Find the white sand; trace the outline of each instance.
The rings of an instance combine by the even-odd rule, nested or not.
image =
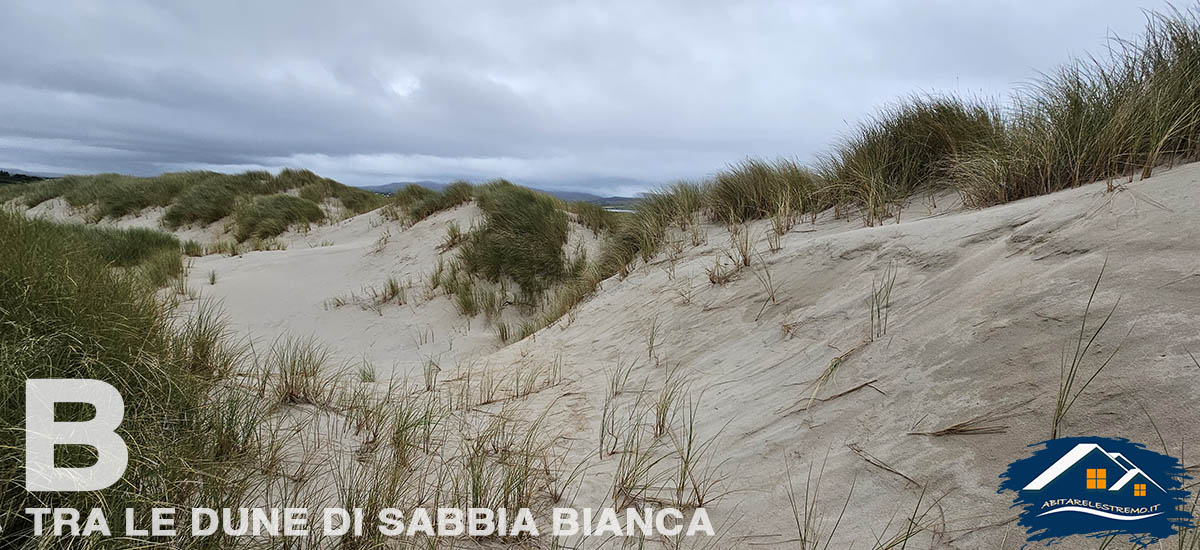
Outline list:
[[[827,533],[853,485],[849,508],[831,547],[871,547],[890,521],[889,537],[911,512],[924,489],[925,531],[912,547],[1018,548],[1023,541],[1009,495],[997,495],[998,476],[1033,443],[1047,438],[1056,395],[1061,351],[1077,334],[1088,294],[1107,259],[1089,328],[1120,299],[1120,304],[1083,368],[1088,375],[1120,343],[1117,357],[1073,407],[1062,428],[1064,434],[1125,437],[1162,450],[1144,406],[1173,454],[1192,466],[1200,434],[1194,407],[1200,397],[1200,371],[1185,350],[1200,354],[1200,165],[1192,163],[1110,192],[1098,184],[982,210],[962,210],[952,196],[939,198],[940,211],[915,201],[897,223],[865,229],[858,219],[802,223],[782,239],[782,251],[767,252],[765,221],[751,226],[779,298],[764,308],[765,289],[748,269],[726,286],[711,286],[704,272],[730,245],[726,229],[708,225],[706,245],[685,248],[673,263],[665,252],[624,279],[611,279],[571,316],[521,342],[501,348],[482,316],[465,320],[441,293],[427,301],[421,290],[450,220],[465,228],[480,214],[470,205],[437,214],[407,230],[369,213],[301,234],[288,234],[289,250],[196,258],[188,283],[221,303],[237,329],[265,343],[284,334],[314,334],[345,360],[367,359],[381,377],[420,377],[420,366],[432,356],[446,369],[484,363],[501,372],[561,358],[563,382],[520,400],[529,415],[549,408],[548,424],[571,448],[572,459],[590,464],[574,506],[601,506],[609,494],[618,457],[596,458],[600,417],[608,387],[607,373],[636,361],[627,388],[646,388],[651,400],[674,368],[690,382],[702,436],[719,438],[714,462],[723,496],[708,507],[725,547],[792,547],[796,532],[786,490],[788,462],[800,498],[810,467],[824,468],[819,501]],[[385,305],[378,313],[352,305],[325,308],[325,300],[381,284],[389,276],[413,281],[409,306]],[[890,264],[897,270],[886,334],[868,343],[868,293]],[[936,437],[905,434],[944,428],[991,411],[1006,411],[1000,434]],[[852,350],[831,380],[813,394],[813,384],[834,358]],[[647,332],[658,325],[653,359],[648,358]],[[576,234],[595,259],[594,237]],[[617,402],[629,405],[639,392],[627,391]],[[1064,546],[1096,547],[1091,539]]]

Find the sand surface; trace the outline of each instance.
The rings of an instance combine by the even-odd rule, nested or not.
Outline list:
[[[284,237],[288,250],[195,258],[188,283],[206,299],[218,300],[237,331],[265,343],[288,334],[316,336],[343,361],[369,363],[380,379],[420,378],[423,364],[434,358],[449,378],[472,365],[487,365],[501,375],[537,364],[561,364],[561,381],[504,406],[525,415],[548,411],[546,424],[586,469],[572,506],[607,505],[618,457],[598,452],[601,417],[615,372],[629,379],[613,402],[620,408],[653,398],[672,380],[686,380],[699,436],[716,442],[704,467],[717,482],[708,509],[725,547],[794,548],[796,529],[786,487],[790,476],[799,499],[820,474],[818,526],[829,533],[844,503],[850,502],[830,548],[869,547],[893,535],[918,504],[924,531],[910,545],[921,548],[1018,548],[1024,542],[1009,495],[996,494],[999,476],[1011,461],[1028,455],[1026,446],[1048,438],[1063,349],[1077,337],[1090,291],[1106,264],[1088,325],[1091,330],[1120,301],[1083,366],[1088,375],[1120,345],[1114,359],[1076,403],[1061,428],[1065,435],[1122,436],[1183,458],[1185,465],[1200,468],[1200,429],[1194,405],[1200,401],[1200,370],[1187,353],[1200,354],[1200,164],[1193,163],[1108,191],[1103,183],[981,210],[963,210],[952,195],[913,202],[897,221],[874,228],[826,214],[783,235],[779,252],[768,251],[769,222],[750,225],[759,259],[724,286],[711,285],[705,272],[731,248],[727,229],[705,225],[706,242],[695,247],[686,233],[649,263],[638,262],[629,277],[610,279],[576,311],[528,339],[503,347],[483,316],[467,320],[443,294],[425,295],[422,282],[436,264],[448,222],[467,228],[481,214],[469,203],[405,228],[372,212]],[[407,305],[329,307],[328,300],[380,285],[388,276],[412,282]],[[894,274],[885,330],[872,331],[868,296]],[[942,429],[984,415],[999,434],[945,436],[908,435]],[[597,240],[575,228],[572,236],[594,252]],[[816,383],[835,359],[839,366],[826,381]],[[1097,546],[1090,541],[1068,541],[1066,548]],[[64,214],[52,200],[41,213]]]

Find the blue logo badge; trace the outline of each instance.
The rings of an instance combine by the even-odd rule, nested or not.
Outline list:
[[[1002,476],[1000,492],[1015,491],[1014,505],[1023,507],[1018,523],[1027,529],[1028,540],[1052,543],[1063,537],[1074,535],[1105,537],[1112,535],[1127,535],[1131,543],[1144,546],[1172,535],[1180,528],[1191,527],[1191,516],[1185,509],[1190,493],[1182,487],[1184,479],[1190,479],[1177,459],[1148,450],[1144,446],[1127,440],[1092,437],[1052,439],[1032,446],[1042,446],[1031,457],[1013,462]]]

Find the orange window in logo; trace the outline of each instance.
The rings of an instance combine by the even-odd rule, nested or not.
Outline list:
[[[1146,496],[1146,484],[1134,484],[1134,496]]]
[[[1107,489],[1106,476],[1106,469],[1087,469],[1087,479],[1086,484],[1087,489]]]

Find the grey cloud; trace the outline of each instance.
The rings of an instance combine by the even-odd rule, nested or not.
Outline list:
[[[671,179],[700,177],[747,156],[811,158],[873,110],[904,95],[931,91],[995,97],[1076,54],[1101,51],[1107,34],[1135,35],[1145,21],[1139,10],[1123,1],[843,2],[412,3],[197,2],[193,3],[10,3],[0,24],[6,43],[0,58],[0,166],[67,173],[115,171],[146,174],[185,168],[236,169],[303,165],[352,184],[373,184],[409,178],[500,177],[562,188],[602,185],[609,191],[639,190]]]

